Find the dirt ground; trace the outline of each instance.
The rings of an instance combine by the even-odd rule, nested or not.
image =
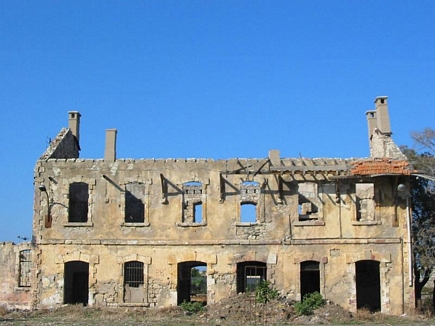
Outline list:
[[[331,302],[317,310],[310,316],[297,316],[291,302],[283,299],[275,300],[265,304],[256,303],[254,299],[243,295],[223,300],[217,304],[206,306],[204,311],[194,314],[188,314],[179,307],[173,307],[160,309],[140,308],[98,308],[78,306],[65,306],[55,310],[43,310],[28,312],[4,312],[0,318],[0,326],[7,325],[49,326],[56,325],[108,325],[112,326],[149,325],[185,325],[214,325],[218,326],[233,325],[310,325],[323,324],[356,325],[435,325],[435,318],[417,314],[398,316],[389,316],[378,313],[372,314],[366,311],[361,311],[356,314],[352,314]]]

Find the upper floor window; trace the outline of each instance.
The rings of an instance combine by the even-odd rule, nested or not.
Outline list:
[[[261,190],[260,184],[258,182],[250,181],[246,181],[241,184],[240,191],[240,222],[245,223],[255,223],[259,220],[257,212],[258,211],[257,206],[260,200]]]
[[[143,223],[145,218],[145,206],[143,200],[145,193],[145,184],[138,182],[134,182],[126,185],[125,190],[125,223]]]
[[[21,287],[30,287],[31,285],[31,251],[30,249],[26,249],[19,252],[19,261],[18,286]]]
[[[314,221],[323,219],[323,205],[320,192],[318,188],[320,186],[315,182],[303,182],[298,184],[298,217],[300,222],[307,221]]]
[[[89,189],[88,184],[83,182],[77,182],[69,184],[69,194],[68,217],[68,222],[88,222],[88,209]]]
[[[195,182],[193,181],[184,183],[182,188],[183,194],[183,200],[182,223],[191,224],[200,224],[204,223],[203,200],[203,187],[201,182]]]
[[[374,183],[358,183],[355,185],[356,201],[356,220],[361,222],[368,221],[375,221],[375,209],[376,205],[375,202],[375,198]]]

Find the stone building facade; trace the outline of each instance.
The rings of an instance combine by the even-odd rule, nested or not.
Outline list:
[[[410,225],[409,179],[413,172],[405,157],[391,139],[387,97],[378,97],[375,101],[375,109],[366,113],[369,129],[371,157],[363,159],[331,159],[281,158],[279,150],[272,150],[263,159],[116,159],[116,129],[107,130],[105,159],[79,159],[79,136],[80,112],[69,112],[69,127],[63,129],[36,163],[34,174],[35,185],[33,235],[33,273],[32,304],[38,308],[59,306],[65,303],[80,303],[96,306],[130,306],[161,307],[179,304],[184,301],[201,300],[210,304],[237,293],[252,291],[260,280],[268,280],[283,295],[298,301],[305,294],[318,291],[326,298],[352,311],[364,306],[390,314],[400,314],[414,306]],[[206,290],[199,294],[194,289],[193,267],[200,272],[206,283]]]

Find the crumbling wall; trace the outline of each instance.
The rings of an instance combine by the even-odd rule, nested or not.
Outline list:
[[[30,243],[25,243],[15,244],[11,242],[4,242],[0,244],[0,278],[1,282],[0,301],[0,306],[5,306],[8,310],[15,309],[31,309],[31,287],[26,285],[30,284],[27,281],[23,284],[26,286],[21,286],[19,277],[21,272],[20,269],[20,252],[31,249]]]

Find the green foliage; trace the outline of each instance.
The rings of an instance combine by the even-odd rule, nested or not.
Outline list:
[[[188,302],[184,301],[184,302],[180,304],[180,305],[182,309],[191,313],[197,313],[203,311],[204,308],[202,303],[200,302]]]
[[[306,294],[301,302],[297,302],[294,306],[297,314],[300,315],[311,315],[315,309],[319,308],[325,304],[325,301],[319,292],[313,292],[315,293]]]
[[[279,294],[277,290],[273,288],[270,282],[265,280],[264,280],[257,284],[257,286],[255,292],[256,301],[260,303],[266,303],[270,301],[271,300],[278,298]]]

